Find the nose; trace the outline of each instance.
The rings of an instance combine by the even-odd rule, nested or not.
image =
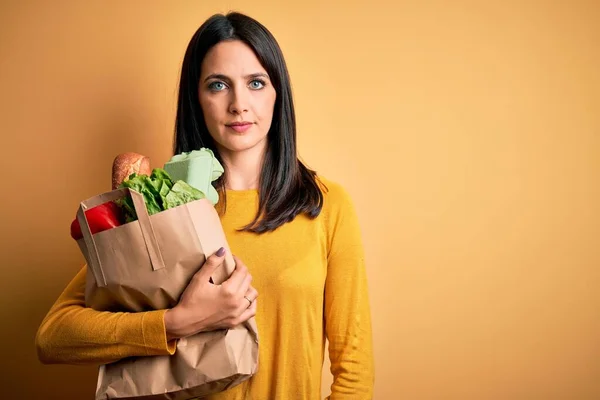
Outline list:
[[[231,91],[231,98],[229,107],[229,111],[233,114],[239,115],[243,113],[248,112],[248,95],[247,91],[242,88],[238,88]]]

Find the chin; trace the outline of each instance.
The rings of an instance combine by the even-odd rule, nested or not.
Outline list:
[[[242,152],[254,149],[262,148],[267,144],[266,137],[257,138],[253,138],[249,137],[240,136],[238,137],[228,137],[223,140],[219,141],[219,145],[225,150],[229,152]]]

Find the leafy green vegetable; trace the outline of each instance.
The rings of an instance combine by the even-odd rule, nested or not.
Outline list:
[[[219,201],[219,197],[218,193],[211,183],[218,179],[224,172],[224,168],[214,155],[213,151],[208,148],[201,148],[198,150],[193,150],[190,152],[183,152],[175,155],[164,165],[164,169],[171,177],[177,181],[181,180],[187,183],[191,186],[203,192],[208,200],[214,205]]]
[[[166,171],[160,168],[154,168],[150,176],[144,175],[132,174],[125,180],[121,183],[120,188],[126,187],[139,193],[143,196],[149,215],[193,201],[201,199],[206,197],[203,192],[193,187],[181,180],[174,182]],[[122,209],[125,215],[126,222],[130,222],[137,219],[137,215],[131,197],[128,196],[116,201]]]
[[[205,195],[199,190],[191,186],[185,182],[179,179],[173,186],[170,191],[166,196],[164,204],[165,204],[165,209],[171,208],[196,200],[200,199],[205,198]]]

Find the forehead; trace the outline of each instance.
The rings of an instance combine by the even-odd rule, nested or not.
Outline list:
[[[216,73],[232,76],[243,76],[259,72],[266,72],[251,47],[239,40],[221,42],[211,48],[204,58],[201,68],[201,73],[203,76]]]

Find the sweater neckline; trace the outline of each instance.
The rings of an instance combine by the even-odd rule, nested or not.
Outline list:
[[[226,192],[225,190],[227,196],[236,197],[241,197],[256,196],[258,193],[258,189],[252,189],[238,190],[226,189]]]

